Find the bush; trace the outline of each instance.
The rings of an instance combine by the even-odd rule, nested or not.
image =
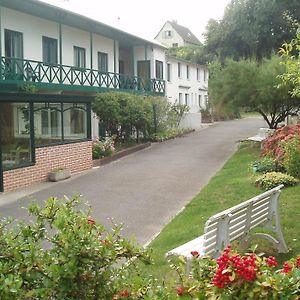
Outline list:
[[[111,156],[115,150],[114,141],[115,136],[114,138],[114,136],[110,138],[105,139],[107,140],[100,141],[97,139],[93,140],[92,145],[92,155],[93,159],[99,159],[105,157]]]
[[[174,138],[189,132],[192,130],[190,129],[171,128],[164,130],[150,136],[150,141],[155,142],[162,142],[162,141]]]
[[[284,151],[283,158],[283,165],[287,173],[292,176],[298,178],[300,178],[300,134],[299,136],[298,134],[293,137],[289,139],[282,143],[283,153]]]
[[[88,299],[112,299],[114,294],[118,293],[117,286],[118,278],[122,278],[127,271],[134,275],[133,263],[135,258],[149,262],[149,257],[147,253],[126,240],[120,237],[120,227],[114,226],[109,232],[90,217],[90,209],[81,210],[77,207],[79,203],[78,198],[74,197],[73,199],[64,199],[49,198],[43,208],[33,203],[29,208],[29,213],[37,219],[29,225],[22,223],[13,224],[9,221],[2,221],[0,228],[0,300],[31,299],[83,300]]]
[[[283,165],[283,160],[284,150],[282,146],[282,142],[286,141],[292,138],[296,135],[300,135],[300,123],[299,123],[295,125],[287,125],[276,130],[272,136],[268,138],[263,142],[263,146],[262,155],[265,156],[269,156],[275,159],[276,161],[279,165]]]
[[[292,186],[297,184],[298,180],[290,175],[279,172],[270,172],[260,176],[255,180],[255,184],[261,188],[267,190],[271,189],[281,184],[285,186]]]
[[[264,157],[260,159],[253,162],[251,166],[253,171],[256,172],[261,173],[265,173],[278,170],[278,167],[276,162],[273,158],[269,157]]]

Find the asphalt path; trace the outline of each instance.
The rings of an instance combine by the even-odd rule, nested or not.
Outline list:
[[[17,192],[0,194],[0,216],[10,216],[20,219],[28,219],[25,208],[31,200],[41,203],[50,196],[63,197],[63,196],[82,195],[83,201],[87,201],[92,207],[92,215],[96,221],[107,227],[111,227],[111,222],[124,224],[122,234],[127,237],[136,239],[140,244],[146,244],[206,185],[214,174],[218,171],[237,149],[239,141],[256,134],[259,127],[265,127],[263,120],[259,118],[245,118],[247,119],[229,121],[216,123],[206,128],[176,139],[154,144],[150,147],[122,158],[109,164],[96,168],[67,180],[56,183],[43,183]]]

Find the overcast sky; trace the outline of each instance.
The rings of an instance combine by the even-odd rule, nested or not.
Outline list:
[[[152,0],[148,1],[136,0],[41,0],[52,4],[57,5],[97,20],[104,23],[121,29],[127,32],[137,35],[146,39],[153,39],[167,20],[176,20],[179,24],[189,28],[202,42],[203,36],[207,22],[210,18],[219,19],[223,16],[224,9],[231,0],[183,0],[179,1],[173,0]]]

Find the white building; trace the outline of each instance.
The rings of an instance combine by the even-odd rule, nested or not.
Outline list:
[[[190,46],[188,45],[197,46],[203,45],[202,44],[194,34],[187,28],[183,26],[178,24],[176,21],[167,21],[163,26],[155,38],[155,39],[168,48],[173,47]]]
[[[189,106],[189,112],[182,121],[181,126],[184,127],[197,129],[201,127],[201,116],[200,109],[206,109],[208,98],[207,94],[208,78],[208,70],[206,66],[192,63],[188,61],[172,57],[167,57],[166,67],[167,71],[166,84],[166,94],[170,102],[174,103],[185,104]]]

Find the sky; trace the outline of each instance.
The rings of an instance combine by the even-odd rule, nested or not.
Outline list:
[[[173,0],[152,0],[148,1],[136,0],[42,0],[42,1],[68,9],[114,27],[149,40],[153,40],[167,20],[171,21],[176,20],[179,24],[188,28],[197,36],[200,41],[204,42],[203,34],[206,26],[209,19],[221,19],[224,13],[224,9],[231,0],[183,0],[179,1]]]

